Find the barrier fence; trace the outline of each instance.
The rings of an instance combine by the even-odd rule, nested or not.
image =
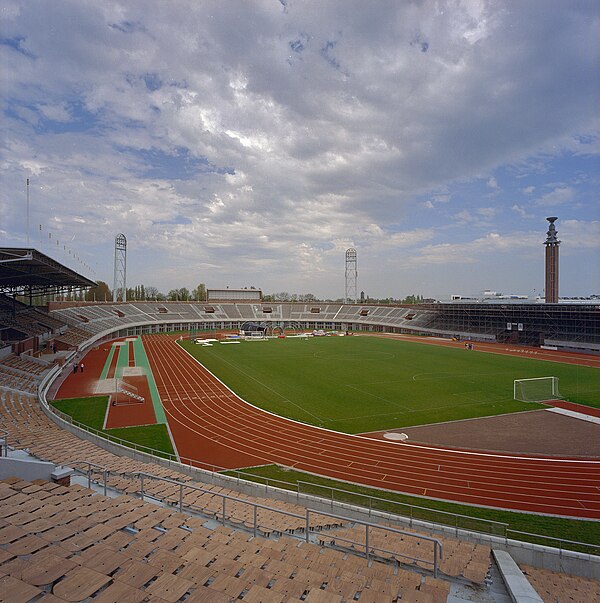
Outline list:
[[[397,561],[404,559],[431,566],[433,576],[437,578],[443,549],[442,544],[438,539],[388,526],[349,518],[341,515],[322,511],[316,511],[306,508],[304,515],[273,507],[187,483],[142,472],[137,473],[119,473],[118,475],[131,479],[139,479],[139,488],[137,492],[143,501],[146,497],[162,500],[144,488],[148,481],[156,481],[173,485],[179,490],[177,499],[165,498],[172,504],[176,504],[179,511],[205,512],[206,508],[193,504],[185,503],[184,492],[196,492],[205,493],[221,499],[220,509],[215,509],[209,512],[223,525],[229,525],[239,528],[241,523],[250,528],[254,536],[264,535],[266,527],[269,532],[281,532],[280,528],[259,522],[258,515],[259,510],[296,519],[302,523],[301,539],[308,543],[311,542],[311,536],[322,532],[312,528],[311,518],[325,517],[336,520],[340,525],[347,524],[363,526],[365,530],[364,542],[336,536],[336,543],[344,541],[353,552],[361,551],[368,562],[379,553],[387,554]],[[409,538],[425,543],[430,543],[432,547],[431,559],[412,556],[403,551],[387,549],[373,545],[370,537],[375,529]],[[88,478],[88,485],[91,486],[92,478],[95,469],[102,473],[105,496],[107,489],[107,478],[110,473],[107,468],[87,461],[76,461],[77,464],[87,464],[88,468],[84,473]],[[228,511],[228,502],[246,505],[252,509],[252,521],[248,522]],[[294,532],[288,532],[287,536],[299,538]]]

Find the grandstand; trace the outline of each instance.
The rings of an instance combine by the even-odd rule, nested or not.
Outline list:
[[[594,350],[599,346],[598,306],[576,305],[581,312],[544,307],[494,310],[487,318],[476,309],[450,310],[443,304],[424,306],[381,306],[329,303],[198,302],[52,303],[47,311],[15,301],[16,295],[32,298],[71,287],[84,288],[94,284],[33,250],[0,250],[0,256],[18,260],[0,265],[2,292],[0,296],[0,501],[0,601],[66,600],[75,601],[294,601],[440,601],[486,601],[509,596],[500,577],[505,562],[490,556],[491,548],[511,550],[543,600],[559,599],[568,590],[569,600],[585,602],[599,598],[600,563],[596,557],[548,547],[518,546],[504,539],[419,522],[323,500],[313,496],[287,493],[161,459],[100,440],[58,420],[44,403],[47,389],[62,372],[56,361],[69,362],[103,339],[176,330],[237,330],[248,321],[269,327],[407,333],[551,345]],[[89,479],[84,487],[75,477],[70,488],[48,481],[67,465]],[[42,478],[6,474],[7,469],[41,467],[49,464],[54,471]],[[514,577],[522,588],[530,585],[518,570]]]
[[[7,348],[19,354],[26,353],[35,356],[50,348],[68,349],[81,344],[89,337],[89,333],[75,329],[70,329],[68,324],[58,316],[49,315],[46,307],[32,305],[35,298],[46,297],[62,292],[82,291],[95,285],[94,282],[62,265],[46,255],[34,249],[12,248],[0,248],[0,349],[0,358]],[[28,304],[18,301],[18,297],[29,300]]]
[[[424,304],[416,306],[382,306],[364,305],[285,303],[258,304],[245,302],[213,304],[170,302],[132,302],[116,304],[91,304],[85,305],[51,304],[51,315],[92,338],[97,339],[108,336],[127,336],[176,330],[239,330],[244,323],[254,323],[272,327],[332,330],[401,333],[508,343],[519,345],[543,345],[592,353],[600,352],[600,306],[593,304]]]
[[[0,584],[18,600],[34,600],[43,592],[72,600],[117,600],[128,595],[141,602],[145,596],[169,592],[169,601],[191,600],[312,601],[445,601],[451,592],[465,592],[476,601],[485,591],[492,575],[497,576],[488,545],[387,523],[381,525],[318,511],[310,512],[299,504],[237,493],[234,479],[230,478],[231,489],[212,482],[217,476],[199,481],[200,471],[193,476],[148,461],[125,458],[55,427],[33,398],[6,391],[0,397],[0,417],[10,433],[10,448],[27,450],[36,457],[49,460],[57,465],[70,464],[100,487],[59,486],[41,479],[31,481],[13,477],[0,482],[3,509],[0,530]],[[522,565],[543,594],[569,592],[571,601],[586,603],[597,590],[599,581]],[[433,570],[435,541],[442,546],[435,577]],[[570,554],[563,550],[561,564],[568,566]],[[367,522],[371,527],[369,543],[364,542]]]

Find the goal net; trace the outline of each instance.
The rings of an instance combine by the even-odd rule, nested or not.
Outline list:
[[[558,388],[558,377],[546,377],[523,379],[518,379],[514,381],[514,399],[522,401],[531,402],[548,400],[562,398]]]

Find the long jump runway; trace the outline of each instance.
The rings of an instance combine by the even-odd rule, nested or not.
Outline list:
[[[173,437],[180,455],[207,465],[229,468],[275,463],[337,479],[405,493],[477,505],[600,520],[600,459],[582,460],[472,452],[376,440],[329,431],[276,416],[244,402],[180,347],[171,335],[144,336],[144,344]]]

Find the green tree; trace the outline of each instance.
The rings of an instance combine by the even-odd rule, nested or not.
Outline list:
[[[200,283],[196,288],[194,294],[196,301],[206,301],[207,298],[206,287],[204,283]]]
[[[99,302],[112,300],[112,293],[110,289],[108,284],[102,281],[97,281],[95,287],[93,287],[87,291],[85,297],[86,301],[95,301]]]

